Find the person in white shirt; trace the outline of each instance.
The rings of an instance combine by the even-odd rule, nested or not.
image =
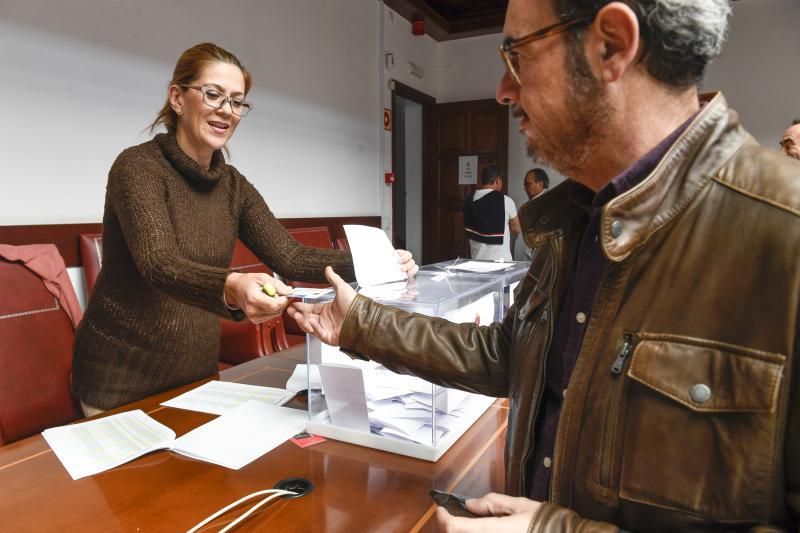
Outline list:
[[[471,197],[467,197],[464,204],[465,233],[470,245],[470,254],[473,259],[512,261],[510,241],[510,231],[517,235],[520,231],[520,225],[517,216],[516,207],[512,199],[502,193],[503,180],[496,165],[491,165],[483,169],[481,176],[482,185]]]

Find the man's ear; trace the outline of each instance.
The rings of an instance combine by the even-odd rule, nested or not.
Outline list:
[[[620,2],[611,2],[599,10],[586,35],[586,46],[587,58],[599,79],[604,83],[612,83],[619,80],[628,68],[636,63],[640,50],[640,30],[638,20],[635,13],[627,4]]]

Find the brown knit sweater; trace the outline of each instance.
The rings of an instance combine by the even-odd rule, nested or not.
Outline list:
[[[345,278],[354,278],[350,253],[304,247],[295,241],[273,215],[260,194],[233,166],[226,164],[220,150],[214,153],[209,171],[204,170],[181,150],[173,134],[159,134],[152,141],[122,151],[109,172],[103,226],[103,265],[83,320],[76,332],[72,383],[75,396],[91,406],[108,409],[215,374],[217,368],[221,317],[242,320],[242,311],[232,312],[223,303],[222,294],[237,237],[243,241],[265,264],[287,279],[315,282],[324,281],[323,267],[330,265]]]

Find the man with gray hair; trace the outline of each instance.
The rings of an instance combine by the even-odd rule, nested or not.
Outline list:
[[[357,294],[329,269],[327,274],[338,294],[331,306],[292,305],[292,313],[307,330],[356,357],[369,357],[395,371],[415,374],[436,383],[508,399],[504,494],[466,500],[466,508],[482,518],[453,517],[441,507],[436,513],[442,531],[620,531],[799,530],[800,503],[800,163],[757,145],[719,93],[698,95],[697,83],[708,63],[720,52],[730,13],[728,0],[509,0],[501,53],[507,69],[497,88],[497,100],[512,107],[533,158],[572,178],[519,209],[524,238],[538,251],[503,321],[492,325],[457,324],[387,308]]]
[[[800,118],[798,118],[793,120],[792,124],[785,132],[780,143],[781,149],[781,153],[790,157],[800,160]]]
[[[549,187],[549,178],[545,170],[537,167],[529,170],[525,175],[523,185],[529,201],[545,192]]]
[[[549,187],[549,177],[544,169],[538,167],[529,170],[524,177],[523,186],[528,199],[531,200],[543,194]],[[533,249],[528,246],[521,237],[517,236],[514,245],[514,258],[518,261],[531,261],[534,253]]]

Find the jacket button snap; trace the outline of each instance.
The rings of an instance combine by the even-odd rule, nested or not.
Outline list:
[[[611,233],[614,238],[618,238],[622,233],[623,227],[622,223],[618,220],[614,220],[611,224]]]
[[[710,399],[712,394],[711,389],[707,385],[703,384],[694,384],[690,389],[689,393],[691,398],[695,403],[702,404],[706,403]]]

